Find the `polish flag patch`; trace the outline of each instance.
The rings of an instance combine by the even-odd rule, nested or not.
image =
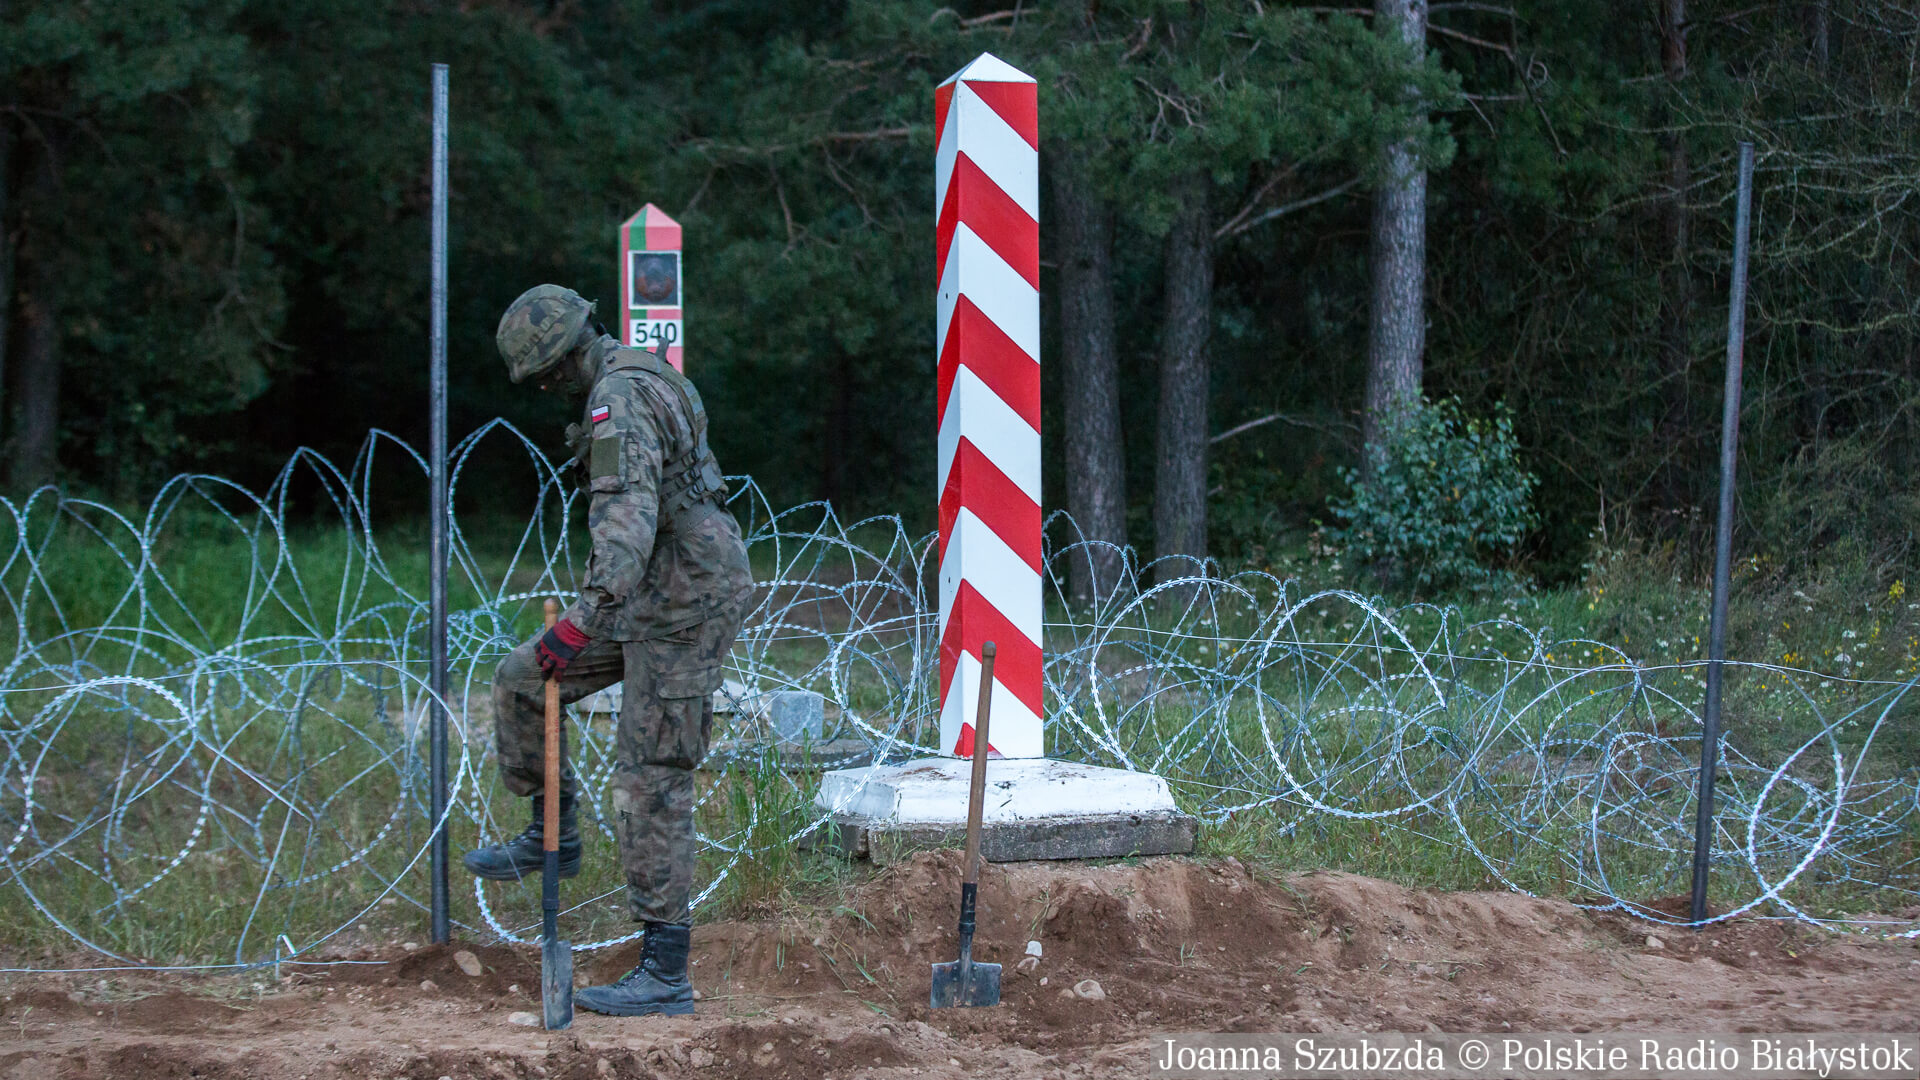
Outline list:
[[[590,417],[591,422],[598,423],[606,421],[610,415],[610,406],[602,406],[592,410]]]

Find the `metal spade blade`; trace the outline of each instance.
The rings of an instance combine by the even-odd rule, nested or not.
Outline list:
[[[932,964],[930,1006],[934,1008],[995,1006],[1001,1001],[1001,965],[972,961],[970,934],[963,942],[960,959],[954,962]]]
[[[569,1028],[573,1019],[573,953],[569,942],[545,935],[542,940],[541,982],[544,1026],[546,1030],[555,1031]]]

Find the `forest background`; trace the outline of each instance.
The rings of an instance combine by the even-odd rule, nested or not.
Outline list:
[[[614,307],[618,224],[650,200],[685,225],[688,363],[715,417],[714,445],[728,472],[752,474],[779,505],[826,498],[846,513],[895,512],[930,530],[934,518],[933,85],[985,50],[1036,75],[1041,96],[1045,507],[1070,509],[1089,535],[1256,567],[1338,536],[1424,393],[1470,458],[1425,474],[1441,501],[1472,499],[1480,466],[1523,478],[1480,524],[1483,562],[1547,584],[1578,581],[1602,548],[1634,547],[1696,569],[1711,544],[1737,141],[1758,144],[1738,552],[1793,579],[1839,571],[1884,590],[1912,565],[1920,448],[1920,214],[1920,8],[1881,0],[1381,0],[1356,8],[1249,0],[922,3],[264,0],[8,0],[0,8],[0,448],[8,495],[49,482],[135,504],[178,470],[218,472],[258,488],[302,445],[348,461],[373,426],[425,443],[430,62],[451,64],[451,432],[503,415],[558,453],[566,405],[508,384],[491,339],[500,311],[526,286],[556,280]],[[515,490],[468,475],[462,507],[527,513]]]

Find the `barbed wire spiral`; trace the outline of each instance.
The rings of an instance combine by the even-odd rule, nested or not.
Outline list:
[[[50,488],[2,506],[10,529],[0,586],[14,641],[0,677],[0,909],[59,932],[102,964],[169,965],[151,950],[213,894],[240,908],[226,965],[246,968],[311,954],[392,896],[417,904],[428,840],[425,543],[402,513],[387,524],[381,508],[425,506],[426,461],[396,437],[373,431],[348,468],[303,450],[260,493],[208,474],[174,478],[137,517]],[[1167,776],[1184,808],[1216,827],[1259,818],[1276,840],[1353,827],[1408,833],[1479,865],[1486,880],[1665,922],[1680,919],[1648,898],[1680,889],[1691,861],[1703,662],[1643,664],[1607,642],[1563,638],[1518,616],[1475,622],[1440,606],[1389,607],[1361,594],[1190,561],[1139,565],[1131,552],[1079,540],[1069,519],[1049,519],[1046,693],[1050,755]],[[729,700],[702,799],[719,800],[734,770],[785,788],[784,816],[770,823],[754,799],[701,817],[710,895],[745,858],[818,830],[829,813],[810,804],[819,767],[931,755],[937,735],[936,545],[894,516],[845,521],[823,502],[776,510],[750,481],[736,481],[731,506],[747,535],[761,589],[727,671]],[[1915,734],[1914,682],[1850,680],[1784,665],[1729,662],[1729,733],[1715,807],[1717,919],[1757,914],[1920,936],[1920,734]],[[460,846],[516,832],[491,766],[488,682],[495,662],[533,630],[542,598],[571,595],[587,554],[566,525],[580,495],[563,470],[517,429],[496,420],[453,448],[449,832]],[[574,752],[591,822],[610,830],[601,800],[614,763],[610,725],[576,706]],[[803,748],[784,743],[759,701],[776,690],[812,690],[825,700],[824,724]],[[472,930],[512,941],[527,935],[481,887]],[[1089,603],[1068,603],[1066,572],[1073,560],[1113,569]],[[531,513],[501,515],[502,491],[530,493]],[[1828,901],[1840,893],[1856,906],[1844,917]]]

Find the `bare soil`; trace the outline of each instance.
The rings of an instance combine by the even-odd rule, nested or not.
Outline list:
[[[953,959],[959,854],[941,851],[892,868],[835,908],[807,916],[698,926],[692,974],[703,995],[695,1017],[615,1019],[580,1013],[572,1030],[555,1034],[509,1022],[514,1012],[538,1012],[538,955],[532,948],[464,945],[393,952],[382,965],[293,967],[277,986],[256,992],[248,981],[140,974],[13,977],[0,992],[0,1079],[167,1077],[227,1080],[723,1077],[807,1078],[1142,1075],[1155,1034],[1185,1031],[1901,1031],[1920,1013],[1920,951],[1915,942],[1828,934],[1774,921],[1746,920],[1695,933],[1507,893],[1439,893],[1334,872],[1262,876],[1237,863],[1165,859],[1095,866],[1033,863],[990,865],[982,876],[979,959],[1004,964],[1004,1003],[996,1009],[928,1009],[928,964]],[[628,950],[581,957],[580,983],[610,981],[634,961]],[[455,957],[464,947],[483,962],[480,976],[463,974]],[[1028,941],[1040,941],[1043,957],[1021,967]]]

